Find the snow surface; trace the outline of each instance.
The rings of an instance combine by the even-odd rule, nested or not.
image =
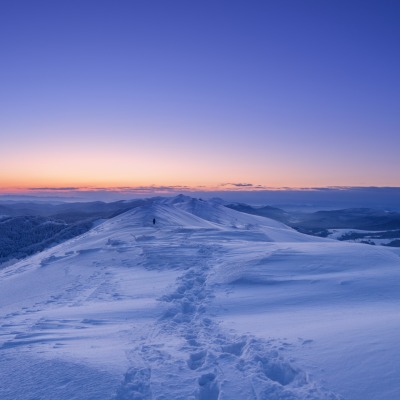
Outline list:
[[[159,199],[151,205],[140,207],[100,224],[87,233],[13,265],[0,272],[0,377],[0,396],[2,400],[54,399],[177,400],[318,400],[394,400],[400,398],[400,344],[397,338],[400,325],[400,261],[398,249],[346,243],[304,235],[276,221],[231,210],[214,201],[202,201],[183,196],[170,199]]]

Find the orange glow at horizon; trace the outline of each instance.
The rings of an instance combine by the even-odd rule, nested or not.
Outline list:
[[[236,190],[251,190],[264,188],[300,188],[342,186],[399,186],[397,170],[388,168],[384,178],[379,170],[371,170],[367,177],[362,169],[350,168],[345,164],[339,163],[335,154],[316,154],[308,158],[302,149],[280,143],[270,142],[268,136],[261,137],[256,147],[243,146],[243,138],[239,135],[228,137],[222,135],[211,142],[203,138],[200,132],[189,132],[191,137],[174,136],[168,131],[156,135],[150,128],[140,130],[140,135],[124,136],[123,132],[107,133],[108,128],[96,135],[94,126],[89,133],[70,127],[74,134],[65,129],[56,131],[53,136],[48,130],[40,136],[34,129],[28,137],[12,136],[3,143],[5,151],[0,160],[0,192],[13,191],[27,191],[31,188],[79,188],[76,190],[95,190],[101,188],[118,190],[123,187],[177,186],[195,190],[221,190],[229,188]],[[352,163],[358,161],[351,148],[344,148],[341,156],[352,156]],[[386,163],[391,164],[392,160],[388,156]]]

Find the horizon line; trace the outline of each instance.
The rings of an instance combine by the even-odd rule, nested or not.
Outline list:
[[[225,183],[211,187],[207,186],[166,185],[130,186],[51,186],[25,187],[8,187],[0,188],[0,197],[13,196],[27,196],[52,194],[53,195],[61,195],[90,193],[131,194],[174,194],[182,192],[201,192],[205,193],[210,192],[239,192],[288,191],[315,191],[334,190],[377,189],[400,189],[400,186],[357,185],[308,186],[303,186],[299,187],[293,186],[270,186],[256,185],[248,183]]]

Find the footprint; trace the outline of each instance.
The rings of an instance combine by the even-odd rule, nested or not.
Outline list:
[[[242,341],[238,342],[237,342],[226,344],[227,345],[222,345],[221,348],[224,353],[227,353],[235,355],[239,357],[242,355],[244,346],[245,346],[246,342]]]
[[[281,360],[277,359],[267,359],[263,357],[256,357],[256,359],[262,367],[262,370],[266,377],[273,381],[277,382],[283,386],[289,385],[290,383],[294,381],[298,374],[298,372],[289,364]]]
[[[135,368],[131,368],[125,375],[124,381],[122,383],[117,393],[116,400],[152,400],[152,395],[150,386],[151,370],[148,368],[143,368],[139,369]]]
[[[198,400],[218,400],[220,391],[219,386],[214,373],[208,373],[203,375],[198,379],[199,389],[198,396]]]
[[[199,352],[191,354],[189,359],[187,362],[190,369],[195,370],[203,366],[207,353],[205,350]]]

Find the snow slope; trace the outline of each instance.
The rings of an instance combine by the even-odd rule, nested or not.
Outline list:
[[[135,209],[105,222],[87,233],[0,271],[0,347],[0,398],[4,400],[26,399],[86,399],[263,400],[392,400],[400,398],[400,385],[397,380],[400,363],[400,347],[396,334],[400,327],[400,260],[398,250],[336,241],[303,235],[276,221],[231,210],[217,203],[178,196],[172,199],[160,199],[149,205]]]

